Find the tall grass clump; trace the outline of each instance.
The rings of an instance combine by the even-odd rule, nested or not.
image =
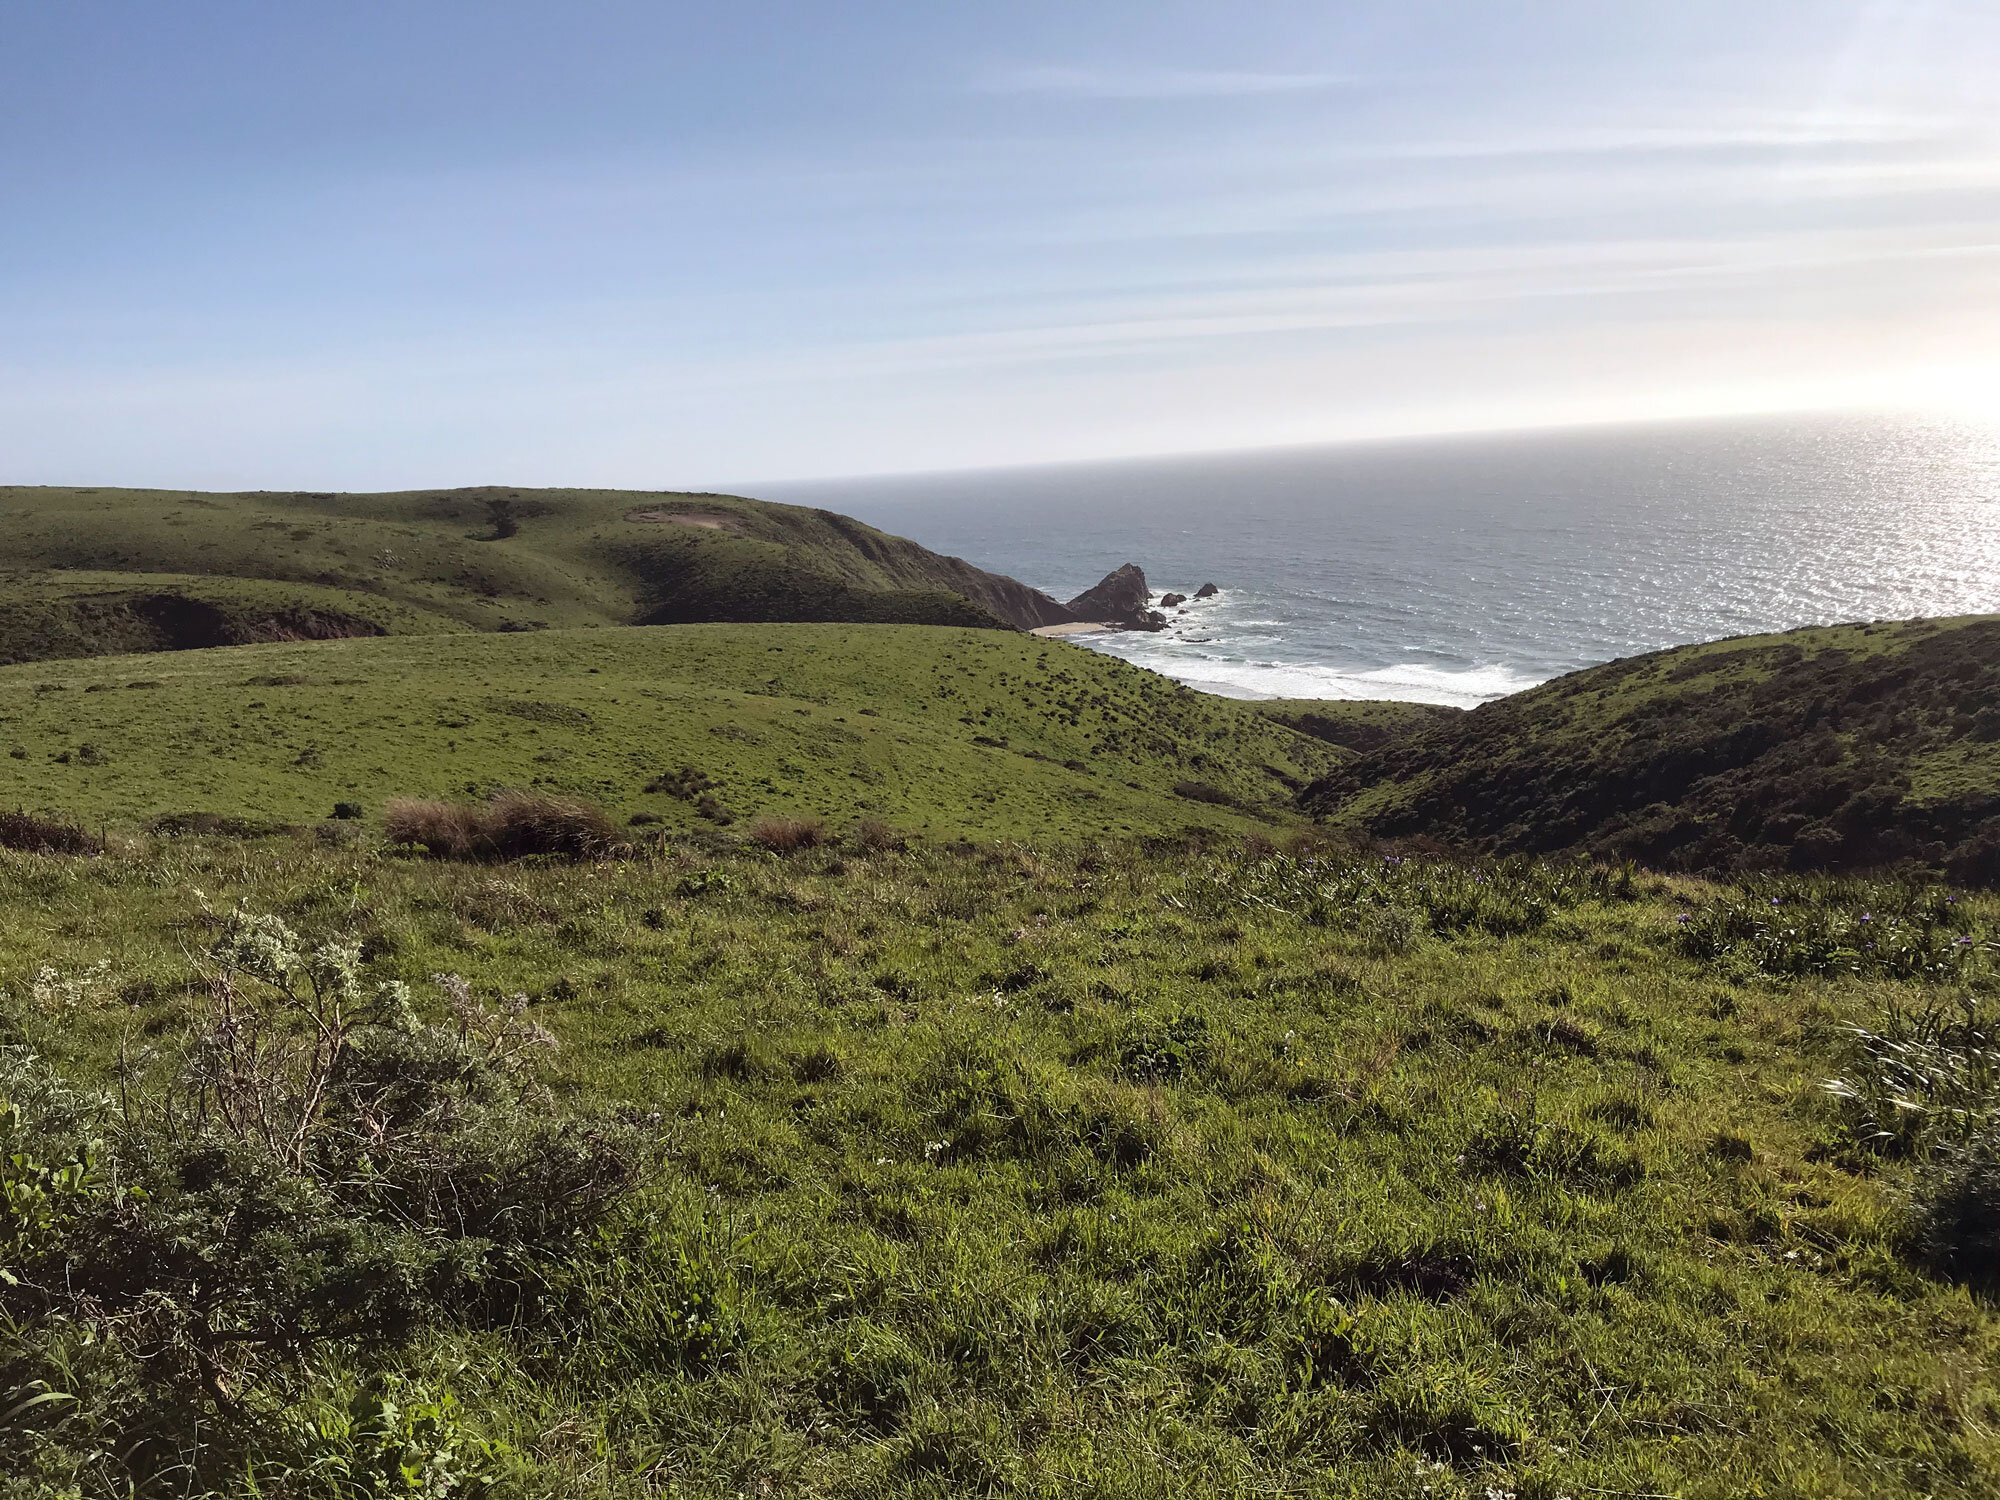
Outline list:
[[[758,821],[751,830],[751,837],[768,850],[781,855],[799,852],[817,847],[828,841],[828,833],[823,823],[817,818],[766,817]]]
[[[619,829],[606,810],[581,799],[510,790],[495,793],[485,804],[464,804],[434,799],[398,799],[384,808],[384,829],[391,843],[421,846],[435,857],[471,861],[503,861],[539,855],[571,859],[601,858],[615,851],[621,842]]]
[[[18,810],[10,812],[0,811],[0,848],[36,853],[93,855],[103,852],[103,840],[77,824],[55,818],[38,816]]]
[[[1938,1270],[1979,1285],[2000,1288],[2000,1026],[1989,1008],[1968,993],[1951,1002],[1887,1015],[1873,1028],[1854,1028],[1855,1059],[1848,1072],[1828,1084],[1863,1144],[1883,1153],[1915,1157],[1920,1162],[1917,1195],[1919,1250]]]
[[[857,848],[870,853],[898,852],[907,846],[908,839],[888,823],[878,818],[864,818],[856,823],[849,834]]]

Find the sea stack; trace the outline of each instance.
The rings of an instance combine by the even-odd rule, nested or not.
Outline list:
[[[1219,587],[1212,582],[1204,582],[1193,596],[1197,599],[1204,599],[1213,597],[1220,592]]]
[[[1186,602],[1187,596],[1177,592],[1169,592],[1161,597],[1159,604],[1162,609],[1178,607]]]
[[[1067,608],[1076,619],[1100,623],[1122,629],[1158,631],[1165,627],[1165,617],[1150,607],[1151,594],[1142,570],[1129,562],[1108,574],[1094,587],[1068,602]]]

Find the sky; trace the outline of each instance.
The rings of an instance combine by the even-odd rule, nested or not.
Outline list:
[[[1992,0],[1256,0],[1008,0],[730,0],[345,0],[334,6],[200,0],[0,0],[0,482],[358,490],[494,483],[671,488],[1317,442],[1412,433],[1824,406],[1946,406],[2000,419],[2000,9]]]

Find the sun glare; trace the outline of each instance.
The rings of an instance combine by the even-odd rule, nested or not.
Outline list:
[[[1929,369],[1898,383],[1895,394],[1911,405],[2000,430],[2000,362],[1953,365]]]

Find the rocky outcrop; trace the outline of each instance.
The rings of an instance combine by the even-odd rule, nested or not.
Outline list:
[[[1219,587],[1212,582],[1205,582],[1196,592],[1194,598],[1199,599],[1205,599],[1213,597],[1220,592]]]
[[[1159,602],[1161,609],[1175,608],[1187,602],[1187,596],[1176,592],[1171,592],[1162,596]]]
[[[1128,563],[1108,574],[1097,585],[1068,602],[1066,607],[1075,620],[1101,623],[1125,629],[1158,630],[1165,628],[1166,618],[1150,607],[1151,594],[1142,571],[1137,565]]]

